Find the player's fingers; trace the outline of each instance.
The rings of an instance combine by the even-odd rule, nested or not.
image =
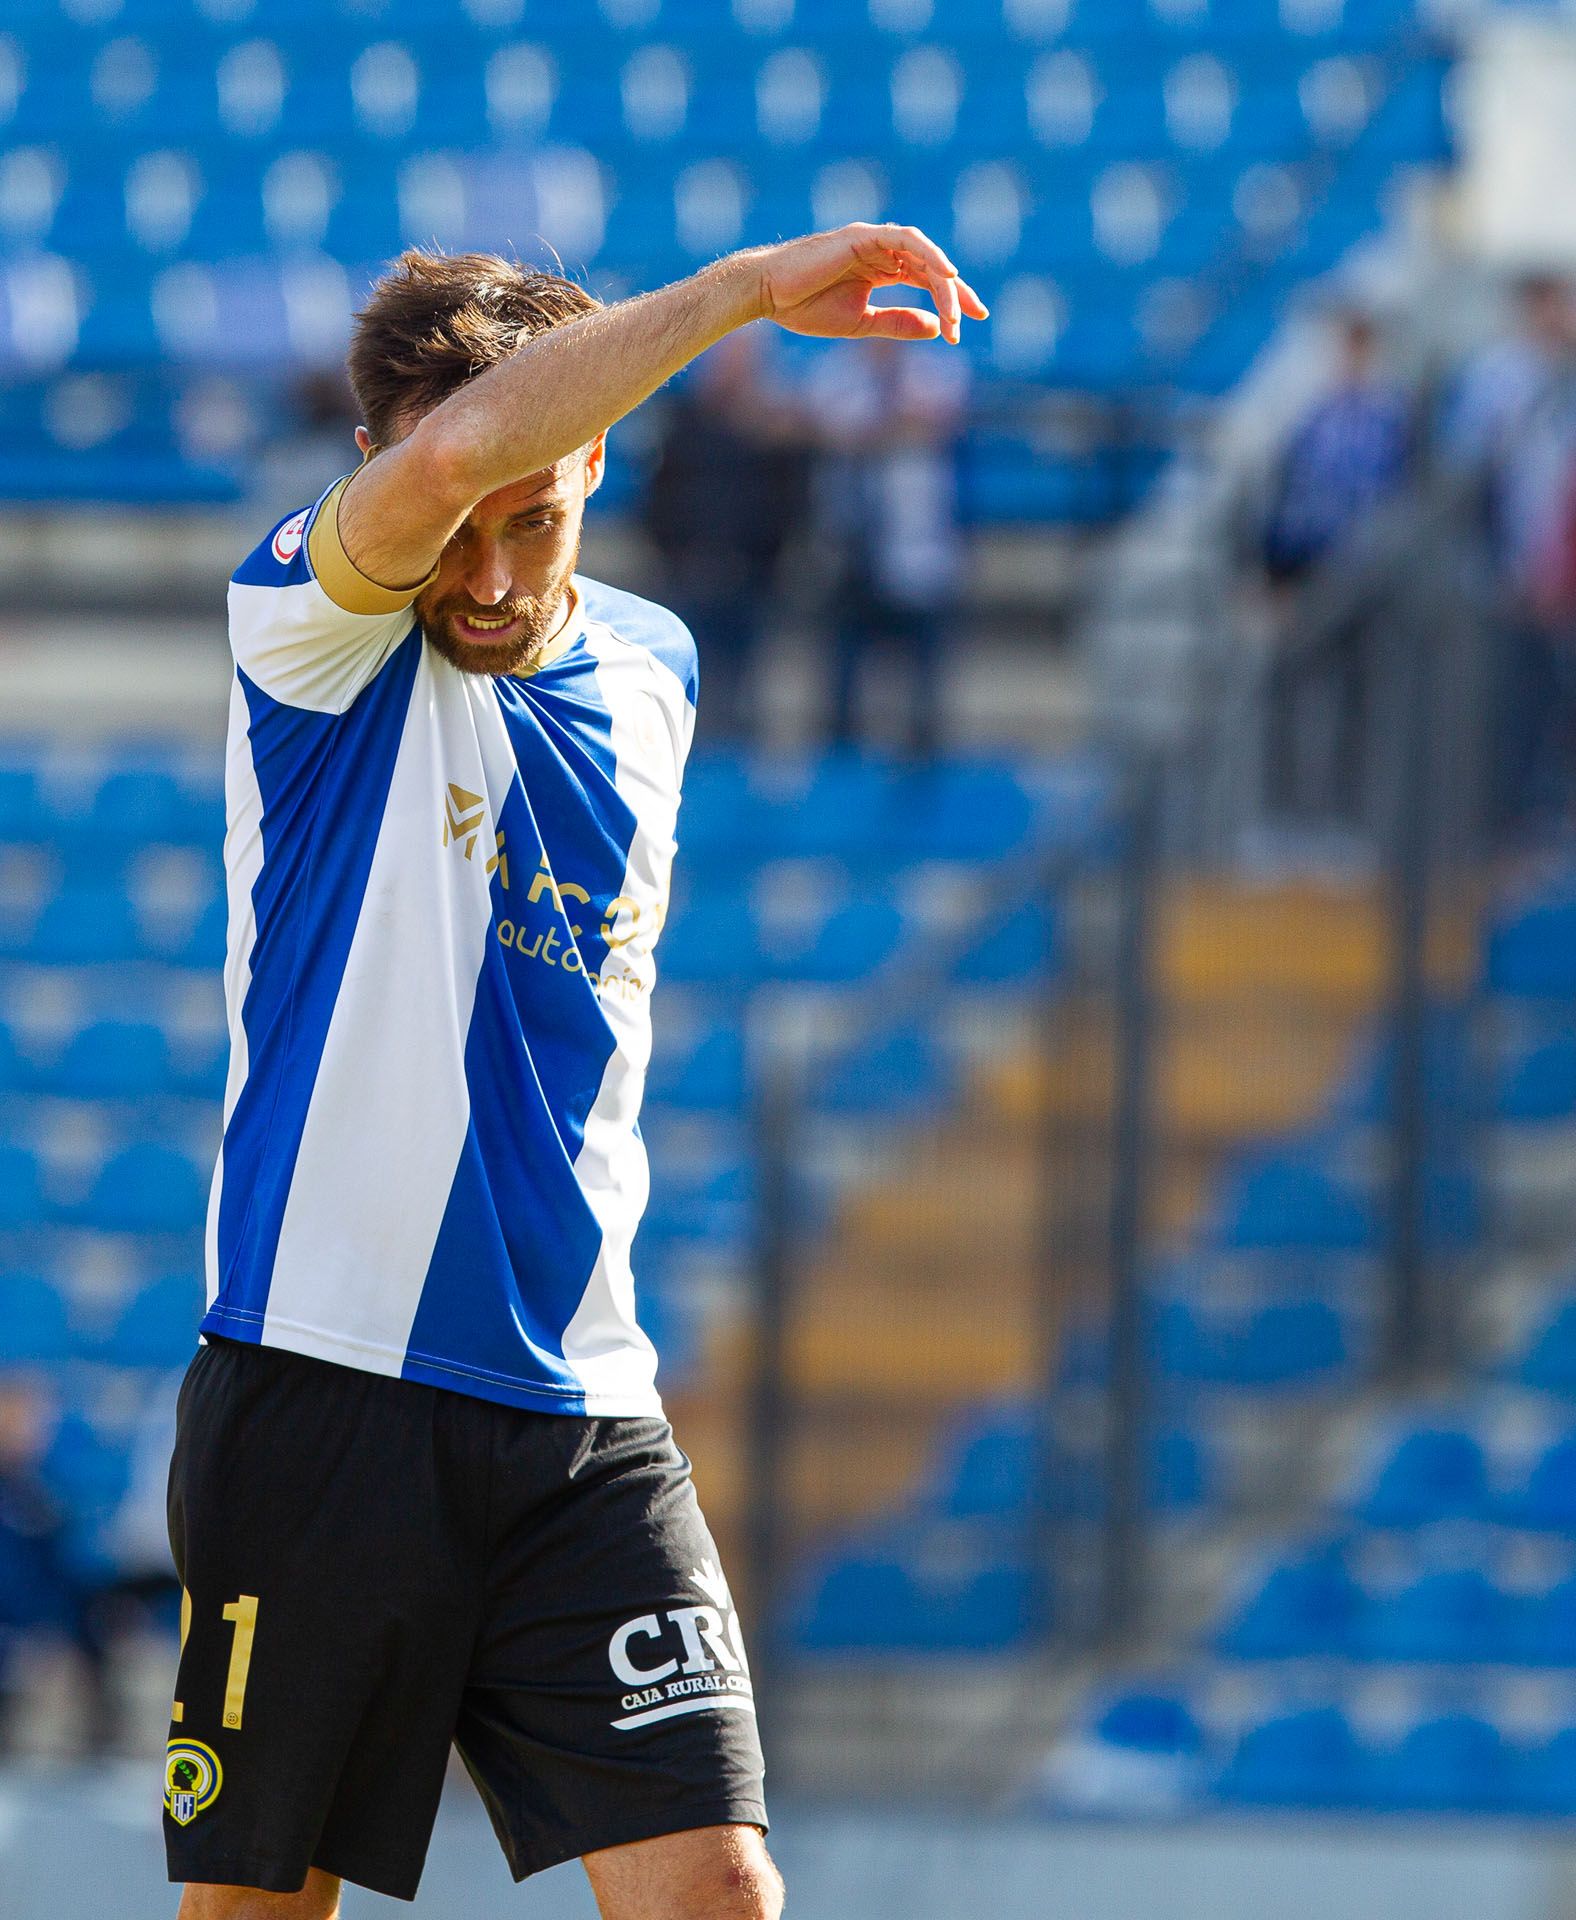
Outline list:
[[[956,277],[958,270],[945,251],[918,228],[889,224],[879,230],[888,246],[923,263],[926,269],[940,276]]]
[[[951,344],[959,344],[962,311],[956,275],[930,276],[930,290],[935,301],[943,335]]]
[[[862,337],[912,342],[934,340],[941,333],[941,324],[935,312],[916,308],[884,306],[867,308],[861,327]]]
[[[956,283],[962,311],[970,317],[980,321],[989,318],[989,310],[969,283],[959,278]]]

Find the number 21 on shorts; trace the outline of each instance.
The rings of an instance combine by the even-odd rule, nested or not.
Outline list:
[[[251,1660],[259,1602],[256,1596],[243,1594],[223,1606],[221,1617],[232,1626],[232,1639],[223,1706],[222,1723],[226,1730],[239,1730],[243,1722],[244,1701]],[[191,1628],[192,1605],[189,1593],[182,1588],[180,1641],[182,1654]],[[172,1705],[172,1722],[179,1724],[184,1720],[184,1704],[177,1700]]]

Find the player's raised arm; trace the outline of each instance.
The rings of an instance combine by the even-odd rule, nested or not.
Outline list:
[[[339,500],[339,535],[349,559],[371,580],[395,589],[424,579],[472,507],[491,491],[546,468],[589,443],[702,351],[739,326],[763,317],[802,335],[958,341],[962,317],[984,319],[987,310],[938,246],[913,227],[862,224],[729,256],[682,282],[586,315],[528,340],[506,360],[466,383],[357,472]],[[927,292],[933,307],[871,305],[874,288],[900,284]]]

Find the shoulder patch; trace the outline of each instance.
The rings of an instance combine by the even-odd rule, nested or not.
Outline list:
[[[287,564],[297,556],[303,539],[310,510],[304,509],[279,526],[273,537],[272,548],[275,557],[283,564]]]

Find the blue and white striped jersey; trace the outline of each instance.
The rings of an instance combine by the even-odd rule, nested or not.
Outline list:
[[[696,657],[687,629],[660,607],[577,576],[571,620],[525,676],[464,675],[425,643],[408,601],[357,576],[336,537],[337,489],[264,540],[234,574],[228,605],[235,665],[227,763],[228,1011],[232,1054],[208,1224],[208,1308],[202,1330],[550,1412],[632,1415],[657,1411],[654,1350],[636,1322],[630,1247],[649,1187],[638,1114],[649,1054],[655,939],[666,913],[680,782],[693,728]]]

